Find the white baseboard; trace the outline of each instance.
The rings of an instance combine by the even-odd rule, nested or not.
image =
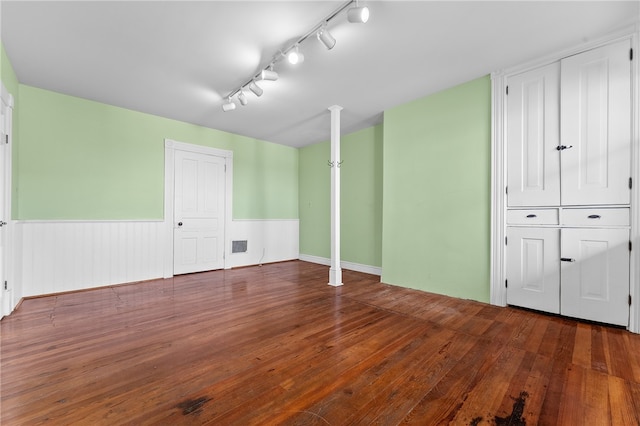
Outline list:
[[[352,262],[345,261],[341,261],[341,268],[354,271],[375,275],[380,276],[382,275],[382,268],[373,266],[360,264]],[[300,260],[323,265],[330,266],[332,261],[328,258],[304,254],[300,254],[299,257]]]

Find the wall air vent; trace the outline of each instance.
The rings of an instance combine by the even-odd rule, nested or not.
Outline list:
[[[232,241],[232,253],[246,253],[247,251],[247,240],[236,240]]]

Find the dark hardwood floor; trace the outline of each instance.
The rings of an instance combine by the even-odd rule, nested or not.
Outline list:
[[[344,287],[327,286],[328,267],[296,261],[247,268],[180,276],[175,278],[25,300],[14,314],[1,320],[1,425],[52,424],[56,425],[181,424],[243,425],[391,425],[402,424],[511,425],[640,425],[640,336],[624,330],[510,308],[503,308],[381,284],[376,276],[344,271]]]

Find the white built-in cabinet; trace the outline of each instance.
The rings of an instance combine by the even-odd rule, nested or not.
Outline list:
[[[505,258],[506,300],[508,304],[584,319],[626,326],[629,322],[629,296],[631,174],[631,40],[625,39],[571,56],[535,69],[506,77],[505,133],[506,163],[506,221]]]

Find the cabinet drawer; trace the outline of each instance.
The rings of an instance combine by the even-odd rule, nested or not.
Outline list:
[[[599,209],[564,209],[562,217],[562,225],[567,226],[629,226],[630,222],[630,210],[627,208],[601,208]]]
[[[558,214],[558,209],[517,209],[507,211],[507,223],[513,225],[529,225],[533,224],[540,225],[556,225],[559,223]]]

